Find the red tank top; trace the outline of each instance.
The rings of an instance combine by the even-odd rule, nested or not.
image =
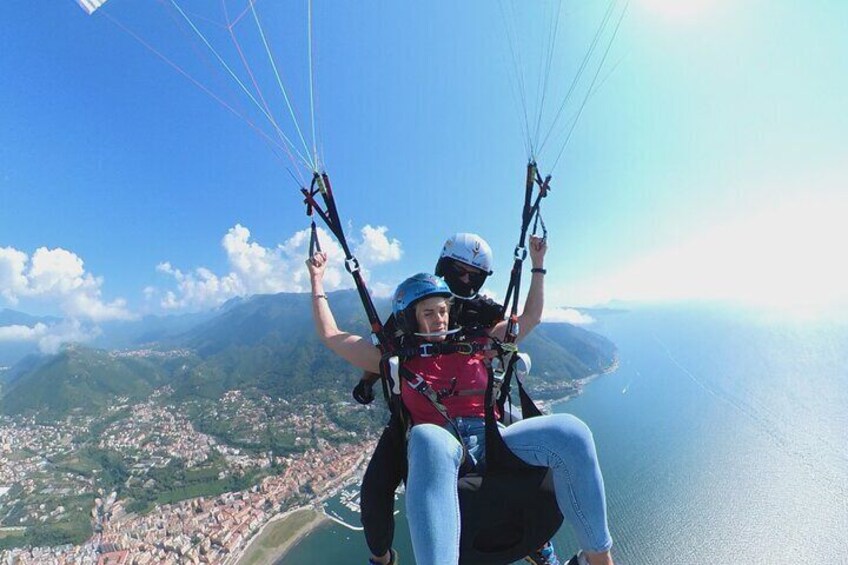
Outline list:
[[[457,353],[427,357],[413,357],[403,362],[405,368],[422,377],[435,392],[440,393],[447,392],[440,400],[452,418],[461,417],[485,417],[485,391],[488,381],[488,370],[483,352],[470,355]],[[405,379],[401,379],[401,398],[412,418],[414,424],[430,423],[443,426],[447,422],[425,396],[412,388]],[[463,394],[462,391],[478,391],[478,394]]]

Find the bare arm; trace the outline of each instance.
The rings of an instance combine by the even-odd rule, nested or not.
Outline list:
[[[327,262],[327,253],[319,252],[307,260],[312,290],[312,310],[316,331],[324,344],[335,353],[353,365],[366,371],[379,372],[380,351],[365,338],[340,330],[337,325],[323,288],[323,278]]]
[[[531,273],[531,282],[522,312],[518,317],[519,329],[518,342],[524,338],[540,323],[544,306],[544,273]],[[536,236],[530,236],[530,256],[533,269],[544,269],[544,258],[547,251],[547,241]],[[508,321],[500,321],[489,333],[499,339],[505,339]]]

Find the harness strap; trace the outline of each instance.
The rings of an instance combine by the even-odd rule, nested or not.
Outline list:
[[[358,294],[365,310],[371,327],[372,342],[384,352],[392,346],[384,335],[383,326],[362,276],[358,260],[352,253],[346,239],[342,223],[337,210],[329,177],[326,173],[320,173],[316,172],[313,177],[310,189],[300,188],[307,208],[307,213],[310,217],[316,212],[336,238],[345,255],[345,268],[353,277]],[[324,203],[323,209],[315,198],[320,195]]]
[[[417,346],[409,346],[401,348],[389,355],[397,355],[405,359],[416,357],[432,357],[442,355],[447,355],[457,353],[465,355],[473,355],[480,352],[495,350],[499,350],[499,345],[492,340],[485,343],[461,341],[455,342],[428,342],[422,343]]]
[[[399,373],[415,391],[424,396],[430,401],[433,406],[451,427],[462,447],[462,454],[460,464],[463,468],[469,460],[467,448],[461,439],[462,435],[456,423],[450,416],[447,409],[441,401],[438,395],[428,384],[422,377],[400,365]]]
[[[457,391],[452,393],[452,396],[457,396],[461,397],[466,396],[484,396],[486,392],[486,389],[462,389],[464,390]]]
[[[310,230],[310,234],[309,255],[311,257],[317,252],[321,252],[322,250],[318,236],[316,224],[313,218],[311,222]]]
[[[453,425],[453,421],[444,405],[441,401],[440,395],[433,390],[423,377],[413,372],[400,364],[400,374],[409,386],[418,393],[424,396],[433,406],[447,421]]]

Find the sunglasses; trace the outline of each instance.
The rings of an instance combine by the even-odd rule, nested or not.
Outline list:
[[[486,273],[482,270],[475,267],[472,267],[457,261],[450,261],[450,267],[455,274],[461,277],[466,275],[473,279],[479,277],[485,277]]]

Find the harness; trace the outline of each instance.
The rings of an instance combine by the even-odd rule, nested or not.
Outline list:
[[[485,390],[475,389],[458,392],[484,396],[485,441],[486,445],[486,470],[481,472],[473,467],[465,445],[462,441],[462,461],[457,485],[462,523],[460,531],[460,565],[489,565],[506,563],[520,559],[549,540],[558,530],[564,520],[557,504],[551,469],[527,464],[510,451],[500,434],[496,412],[498,395],[502,388],[504,371],[499,373],[492,366]],[[457,392],[434,390],[423,377],[404,367],[404,358],[397,354],[403,352],[421,353],[421,348],[405,347],[386,357],[393,394],[400,398],[400,386],[407,386],[427,399],[461,440],[460,430],[444,405],[443,399]],[[471,350],[485,351],[498,350],[497,360],[510,355],[510,363],[522,400],[522,414],[524,418],[535,417],[541,414],[524,389],[522,367],[528,366],[525,354],[517,352],[514,345],[491,340],[485,344],[464,342],[440,344],[439,350],[456,354]],[[403,427],[395,436],[404,446],[410,429],[408,415],[404,411],[405,419],[393,418],[394,425]]]
[[[494,351],[499,355],[503,354],[498,341],[488,337],[485,341],[477,341],[426,342],[413,346],[399,348],[391,356],[395,361],[390,363],[391,376],[393,380],[404,383],[418,394],[423,396],[454,430],[459,438],[460,434],[452,417],[444,404],[443,400],[450,397],[475,396],[484,397],[487,389],[466,389],[456,390],[458,377],[452,377],[450,386],[439,390],[434,390],[424,378],[407,367],[405,362],[414,357],[429,358],[445,355],[465,355],[469,356],[484,352]],[[489,366],[488,375],[490,381],[493,376]]]

